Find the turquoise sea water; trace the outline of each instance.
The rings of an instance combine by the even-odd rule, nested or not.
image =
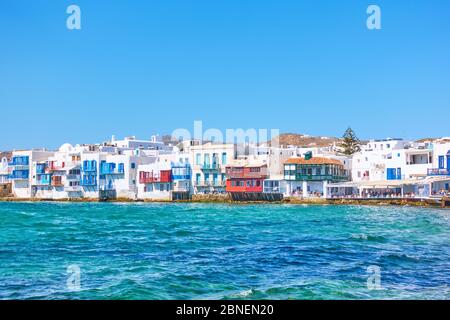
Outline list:
[[[450,299],[450,210],[398,207],[256,205],[187,204],[0,203],[0,299],[373,299]],[[381,269],[381,290],[367,290],[367,268],[373,264]],[[67,285],[67,268],[76,264],[81,270],[79,291],[71,291]]]

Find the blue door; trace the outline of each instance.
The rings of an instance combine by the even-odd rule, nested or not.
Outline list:
[[[447,170],[450,170],[450,155],[447,155]]]
[[[387,171],[387,180],[395,180],[396,178],[396,169],[394,168],[388,168]]]

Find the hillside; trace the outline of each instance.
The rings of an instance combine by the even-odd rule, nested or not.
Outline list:
[[[279,139],[279,145],[287,146],[289,145],[301,147],[324,147],[333,145],[335,142],[339,142],[340,139],[333,137],[318,137],[300,134],[288,133],[280,134]]]
[[[9,160],[11,157],[12,153],[10,152],[0,152],[0,160],[4,157],[8,158]]]

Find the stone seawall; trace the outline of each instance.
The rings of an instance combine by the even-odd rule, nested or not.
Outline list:
[[[372,206],[406,206],[429,207],[442,207],[449,208],[450,203],[450,199],[441,200],[435,199],[332,199],[310,198],[305,199],[294,197],[287,197],[280,201],[233,201],[230,195],[226,194],[204,194],[200,195],[192,195],[192,200],[181,200],[177,201],[163,200],[136,200],[124,198],[111,199],[107,201],[103,201],[99,199],[86,198],[78,199],[38,199],[34,198],[22,199],[11,197],[0,197],[0,202],[77,202],[81,203],[86,202],[100,202],[123,203],[143,202],[154,203],[218,203],[241,204],[282,204],[305,205],[349,205]]]

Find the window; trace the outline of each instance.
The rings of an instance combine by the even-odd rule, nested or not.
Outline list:
[[[227,163],[227,153],[225,152],[223,153],[222,154],[222,165],[226,165]]]
[[[212,163],[213,165],[217,165],[219,161],[218,156],[218,154],[217,153],[213,153],[212,156]]]
[[[136,168],[136,164],[135,163],[131,163],[131,169],[135,169]]]
[[[445,163],[444,164],[445,160],[445,157],[443,156],[439,156],[439,169],[444,169]]]
[[[401,168],[397,168],[397,180],[401,180],[402,179]]]
[[[200,165],[201,163],[201,154],[199,153],[196,154],[196,159],[195,161],[196,165]]]

